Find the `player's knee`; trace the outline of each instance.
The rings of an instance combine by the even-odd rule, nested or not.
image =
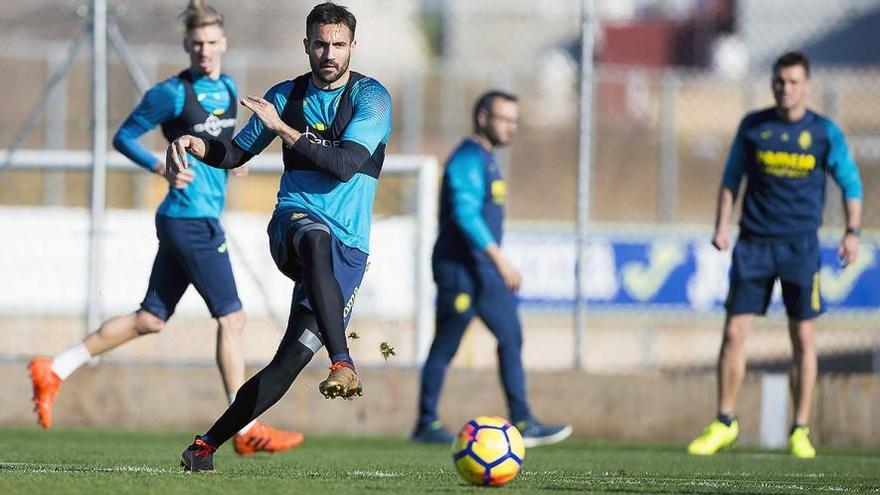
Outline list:
[[[514,354],[519,355],[521,351],[522,347],[522,340],[521,336],[512,335],[504,338],[499,339],[498,344],[498,350],[499,354]]]
[[[804,331],[794,333],[791,337],[792,345],[795,353],[799,354],[805,352],[815,352],[815,338],[813,332]]]
[[[452,360],[456,350],[440,349],[432,349],[427,357],[423,366],[426,369],[435,370],[444,370]]]
[[[142,335],[161,332],[165,327],[166,322],[158,317],[146,311],[139,311],[136,313],[135,324],[135,328],[138,333]]]
[[[300,249],[305,253],[329,252],[330,240],[330,234],[322,230],[316,229],[306,232],[303,236],[300,242]]]
[[[278,350],[272,361],[278,368],[282,376],[278,378],[286,381],[288,380],[292,381],[296,377],[300,370],[306,366],[311,360],[315,352],[305,345],[299,342],[292,345],[283,347]]]
[[[744,317],[741,315],[730,316],[725,326],[724,338],[725,344],[740,345],[744,344],[750,325],[750,318]]]
[[[241,336],[243,333],[246,321],[246,314],[244,310],[239,310],[218,318],[219,330],[222,334],[226,334],[232,336]]]

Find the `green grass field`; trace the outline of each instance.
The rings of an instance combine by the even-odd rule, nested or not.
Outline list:
[[[471,486],[459,477],[450,459],[449,447],[413,445],[400,438],[310,436],[298,450],[279,455],[239,459],[227,445],[215,457],[215,473],[190,475],[178,469],[178,455],[192,438],[184,433],[110,431],[94,429],[73,429],[45,432],[34,429],[0,428],[0,494],[82,493],[231,494],[304,493],[454,493],[497,489]],[[708,458],[695,458],[684,454],[682,446],[638,445],[569,441],[560,445],[529,450],[520,476],[501,490],[506,493],[811,493],[880,493],[880,450],[868,451],[820,450],[820,457],[809,461],[793,459],[782,452],[738,449]]]

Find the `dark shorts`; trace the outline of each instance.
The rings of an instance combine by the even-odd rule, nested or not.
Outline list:
[[[174,218],[157,214],[156,225],[159,247],[152,269],[148,290],[140,307],[165,321],[173,314],[177,304],[189,285],[193,285],[205,301],[212,316],[216,318],[241,310],[242,304],[238,296],[229,256],[224,232],[218,220],[213,218]]]
[[[348,246],[339,241],[326,224],[312,213],[303,211],[282,210],[275,213],[267,228],[271,255],[278,269],[296,283],[293,295],[291,312],[299,306],[312,310],[302,282],[302,268],[297,251],[300,240],[305,233],[312,230],[319,230],[328,233],[331,238],[333,273],[343,295],[344,307],[343,315],[345,324],[349,322],[355,300],[367,266],[368,255],[362,251]]]
[[[820,248],[817,236],[812,235],[796,239],[775,240],[740,237],[734,249],[730,277],[730,287],[726,304],[727,314],[765,314],[770,302],[773,286],[777,279],[781,281],[783,299],[787,314],[791,318],[800,320],[817,317],[825,311],[819,288]]]

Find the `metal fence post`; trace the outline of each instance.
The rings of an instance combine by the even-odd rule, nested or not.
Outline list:
[[[673,222],[677,216],[678,182],[678,158],[676,120],[676,99],[679,86],[678,77],[674,69],[668,69],[663,72],[661,80],[660,115],[659,121],[660,129],[660,171],[658,185],[658,203],[659,221],[665,223]]]
[[[586,329],[586,297],[584,293],[584,286],[586,261],[586,243],[587,227],[590,216],[590,198],[592,158],[593,80],[593,43],[592,20],[592,0],[581,0],[581,51],[579,87],[579,124],[577,216],[576,258],[575,269],[575,331],[574,364],[575,369],[583,369],[585,365],[583,351]]]
[[[93,86],[92,105],[92,149],[93,163],[91,187],[88,280],[87,319],[85,333],[91,332],[99,325],[101,318],[100,285],[102,280],[104,220],[106,201],[107,112],[107,35],[106,0],[92,0],[92,80]]]

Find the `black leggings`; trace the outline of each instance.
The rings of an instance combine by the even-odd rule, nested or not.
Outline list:
[[[306,293],[331,360],[336,356],[349,354],[345,333],[345,328],[343,315],[344,309],[343,295],[334,274],[332,260],[332,246],[330,233],[320,230],[312,230],[305,233],[299,242],[298,252],[302,268],[302,279]]]
[[[281,399],[301,371],[310,361],[322,344],[317,327],[317,321],[311,313],[301,307],[297,309],[292,307],[287,329],[275,355],[270,362],[239,389],[233,402],[207,433],[216,446],[222,445],[246,425],[258,417]]]

